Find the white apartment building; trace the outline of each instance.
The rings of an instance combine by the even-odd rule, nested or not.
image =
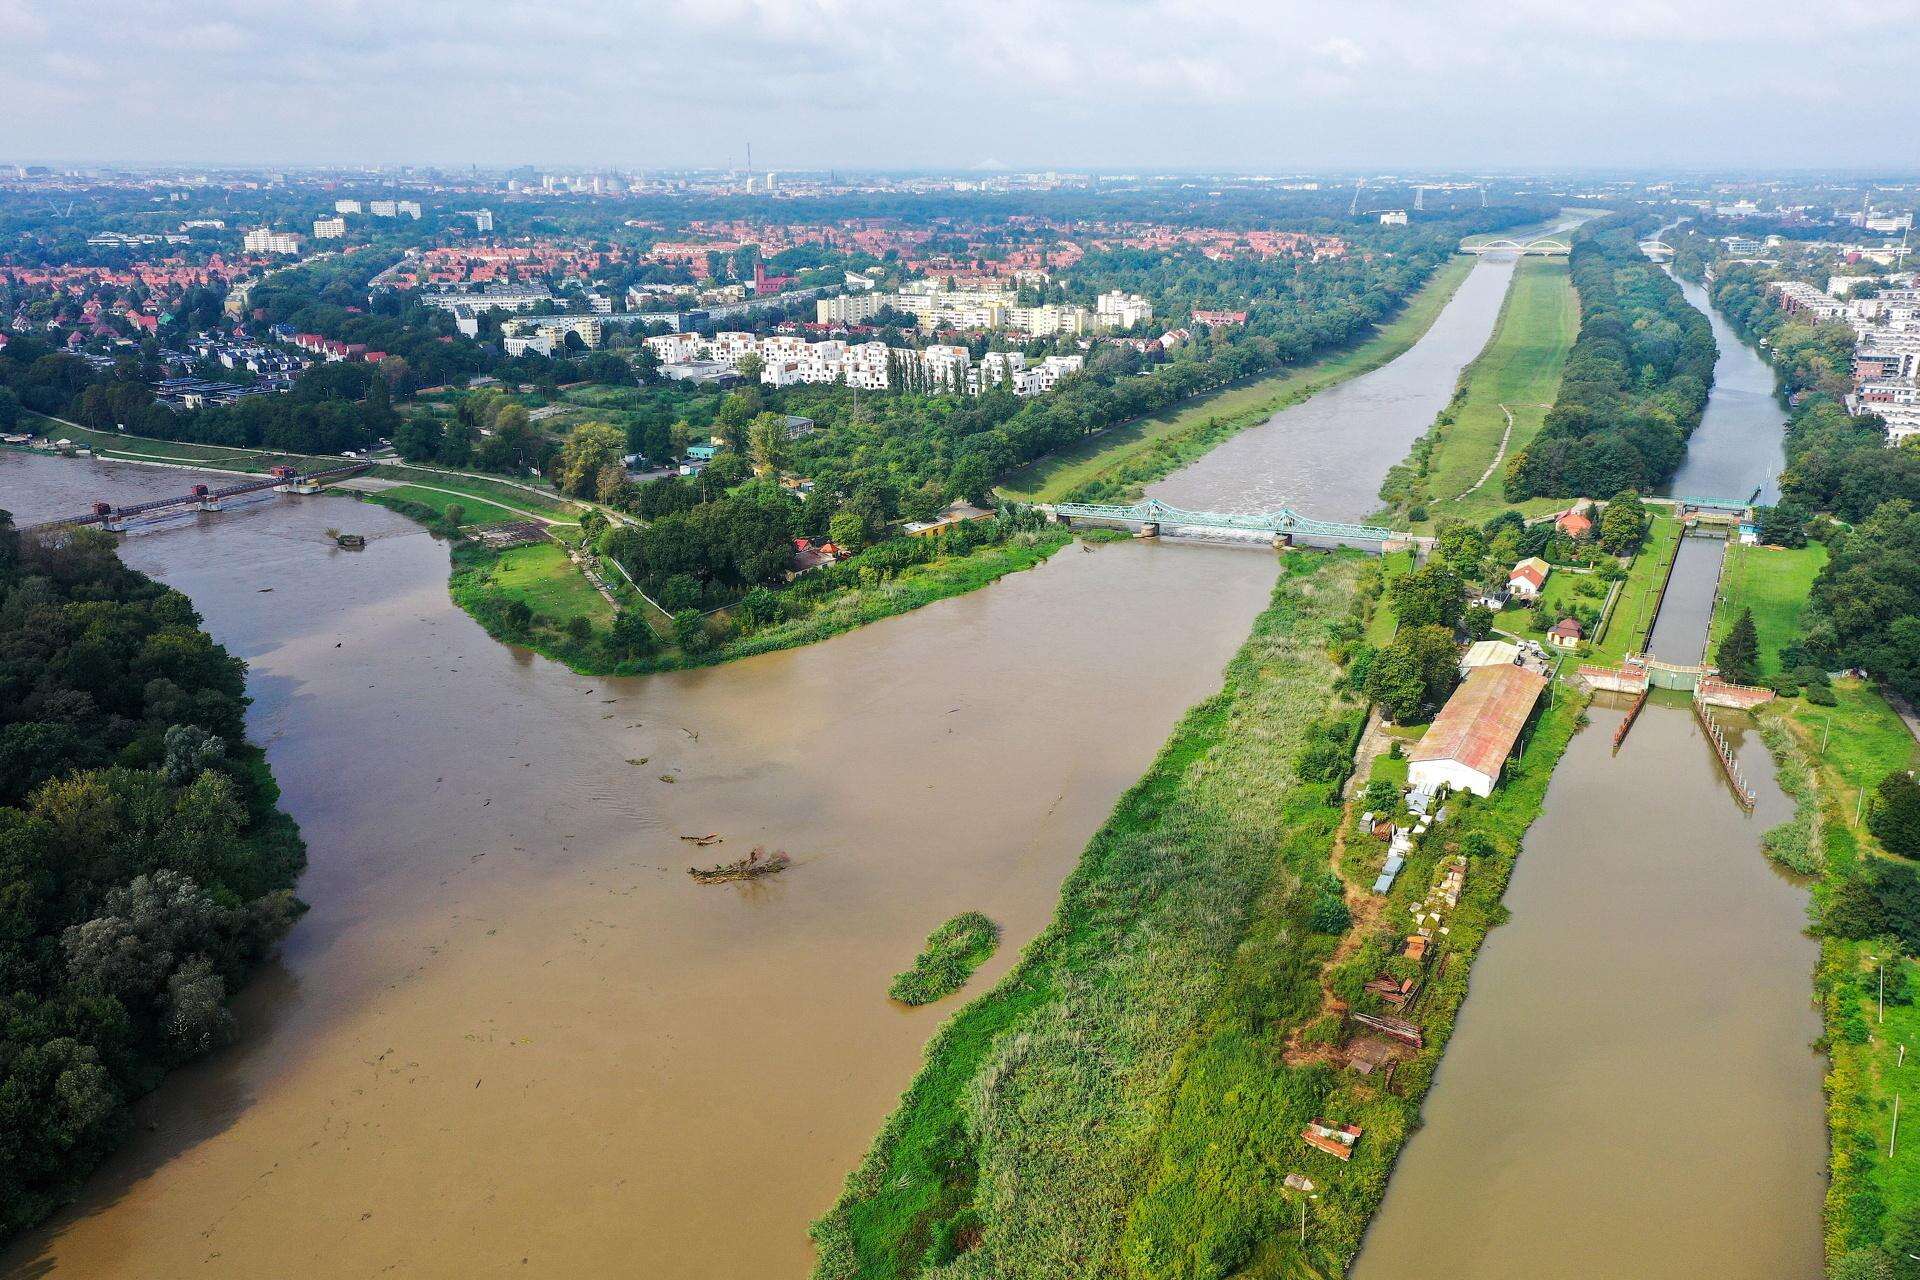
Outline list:
[[[246,252],[257,253],[296,254],[300,251],[301,238],[297,233],[276,231],[265,227],[248,230],[243,237],[243,247]]]
[[[518,284],[498,283],[475,289],[452,288],[422,292],[419,299],[423,304],[450,311],[463,307],[476,311],[501,310],[517,312],[527,310],[541,302],[553,300],[553,295],[544,284]]]
[[[1052,391],[1059,378],[1084,368],[1083,356],[1053,356],[1031,367],[1020,352],[991,353],[978,365],[973,364],[969,350],[962,345],[934,344],[921,351],[887,347],[883,342],[848,343],[838,339],[815,342],[784,335],[762,338],[743,332],[720,332],[709,338],[693,333],[675,333],[646,338],[643,343],[666,366],[691,366],[713,361],[737,367],[749,354],[761,359],[760,382],[772,386],[838,382],[861,389],[884,390],[892,386],[895,371],[917,370],[925,385],[959,394],[979,394],[984,388],[1006,384],[1020,397]],[[544,323],[548,318],[518,324]]]
[[[1094,313],[1096,323],[1102,327],[1112,329],[1125,329],[1151,320],[1153,316],[1151,304],[1142,296],[1115,290],[1101,295],[1097,299]]]
[[[870,292],[821,299],[816,302],[816,321],[821,324],[846,325],[864,323],[893,301],[893,295]]]
[[[337,239],[345,237],[347,229],[345,219],[339,215],[331,218],[316,219],[313,224],[313,235],[315,239]]]
[[[418,220],[422,217],[422,207],[417,201],[398,201],[395,205],[396,215]]]
[[[514,338],[545,336],[554,350],[564,349],[567,334],[576,334],[587,348],[596,348],[601,345],[604,335],[604,325],[600,317],[593,315],[553,315],[555,316],[522,317],[508,321],[503,328],[503,341],[510,341]]]
[[[334,202],[334,210],[337,214],[346,215],[357,215],[363,213],[363,207],[361,201],[352,199],[342,199]]]
[[[1069,304],[1045,304],[1033,307],[1012,307],[1007,312],[1006,325],[1010,331],[1035,337],[1062,335],[1079,336],[1086,334],[1093,322],[1092,314],[1085,307]]]
[[[373,217],[391,218],[397,215],[397,203],[393,200],[374,200],[369,204],[369,209]]]
[[[510,357],[528,355],[550,357],[554,354],[555,344],[551,333],[544,330],[536,333],[520,335],[509,335],[504,338],[505,353]]]

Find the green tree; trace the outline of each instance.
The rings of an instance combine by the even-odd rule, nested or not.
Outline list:
[[[1395,580],[1389,592],[1396,618],[1402,627],[1438,626],[1451,628],[1460,620],[1465,606],[1462,577],[1446,562],[1437,559]]]
[[[604,468],[621,469],[626,445],[625,431],[605,423],[587,422],[575,427],[562,446],[556,481],[563,492],[580,497],[595,497],[600,476]]]
[[[1759,655],[1757,631],[1751,609],[1746,609],[1721,641],[1716,651],[1716,662],[1723,677],[1733,683],[1750,684],[1759,678]]]
[[[758,415],[749,426],[747,442],[749,455],[758,471],[773,473],[779,470],[785,458],[787,442],[785,421],[782,415],[768,412]]]
[[[1599,522],[1599,541],[1604,551],[1617,556],[1631,555],[1637,551],[1644,537],[1647,526],[1647,515],[1638,493],[1632,490],[1623,490],[1610,500]]]
[[[843,510],[833,515],[829,523],[828,537],[841,549],[848,552],[858,551],[865,545],[866,537],[865,523],[859,513]]]
[[[1877,786],[1873,806],[1868,819],[1868,828],[1889,852],[1908,858],[1920,858],[1920,784],[1908,771],[1900,770],[1888,774]]]

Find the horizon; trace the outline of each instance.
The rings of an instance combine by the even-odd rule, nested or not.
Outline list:
[[[1366,166],[1433,171],[1560,168],[1574,155],[1589,169],[1875,168],[1878,135],[1856,128],[1866,84],[1876,119],[1920,114],[1920,89],[1911,78],[1920,3],[1844,4],[1818,12],[1781,2],[1684,6],[1650,1],[1590,15],[1540,3],[1452,5],[1444,14],[1394,0],[1374,0],[1327,15],[1297,2],[1249,13],[1203,0],[1078,1],[1037,10],[993,3],[894,11],[876,0],[754,0],[660,6],[640,20],[604,0],[587,0],[564,14],[433,2],[380,13],[377,32],[358,0],[266,16],[234,0],[193,0],[172,8],[125,0],[79,10],[38,0],[0,0],[0,33],[16,56],[0,74],[0,106],[22,155],[99,157],[83,164],[515,166],[540,153],[552,164],[658,170],[738,168],[751,144],[760,169],[975,172],[990,163],[1014,170],[1291,171]]]

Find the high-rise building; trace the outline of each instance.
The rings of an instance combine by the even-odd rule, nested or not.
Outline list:
[[[301,237],[295,233],[275,231],[264,226],[246,232],[243,238],[243,248],[248,252],[286,254],[296,254],[300,251]]]
[[[337,214],[346,215],[350,214],[357,215],[363,213],[363,206],[359,200],[349,199],[342,199],[334,202],[334,210]]]
[[[316,219],[313,224],[313,236],[317,239],[334,239],[343,238],[346,233],[346,223],[343,217],[337,215],[331,218]]]

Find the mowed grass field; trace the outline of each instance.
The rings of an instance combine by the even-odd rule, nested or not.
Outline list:
[[[1781,671],[1780,651],[1797,636],[1812,585],[1828,559],[1827,548],[1819,542],[1797,549],[1734,545],[1728,548],[1721,593],[1712,621],[1710,647],[1712,652],[1745,609],[1752,609],[1759,641],[1761,674],[1774,675]]]
[[[1441,267],[1396,317],[1360,345],[1289,371],[1202,396],[1177,406],[1104,432],[1017,470],[998,487],[1003,496],[1022,502],[1054,502],[1093,482],[1124,477],[1141,483],[1155,477],[1157,451],[1170,471],[1188,456],[1180,449],[1181,440],[1226,424],[1226,434],[1263,421],[1282,408],[1382,365],[1402,354],[1425,334],[1475,264],[1471,258],[1456,257]]]
[[[599,629],[612,624],[614,609],[580,573],[561,546],[549,542],[508,549],[500,554],[486,574],[490,585],[506,596],[523,600],[535,614],[548,619],[563,620],[585,615]]]
[[[1532,443],[1558,390],[1566,359],[1578,332],[1578,302],[1565,259],[1535,257],[1520,260],[1491,340],[1465,374],[1465,395],[1448,410],[1451,421],[1439,426],[1424,487],[1432,517],[1484,520],[1509,504],[1504,488],[1504,463]],[[1496,459],[1492,474],[1479,483]],[[1512,430],[1508,433],[1508,411],[1512,413]]]

